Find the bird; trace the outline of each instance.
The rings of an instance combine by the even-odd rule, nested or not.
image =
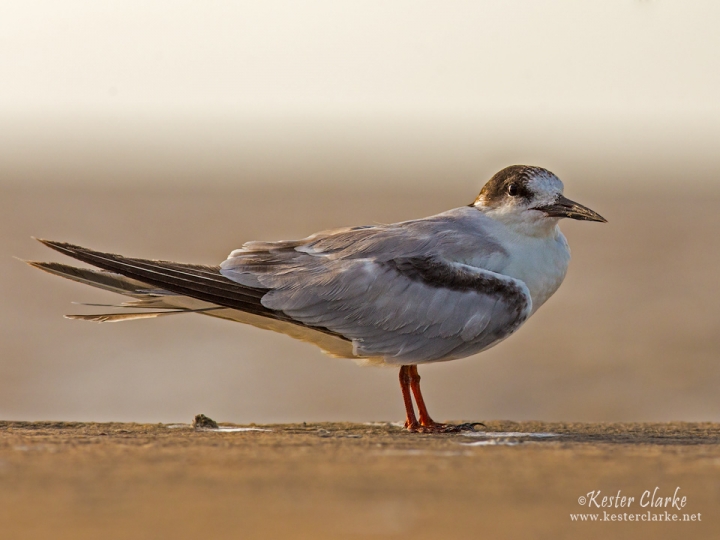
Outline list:
[[[606,223],[599,213],[565,197],[563,182],[553,173],[538,166],[512,165],[492,175],[471,204],[424,218],[389,224],[348,227],[319,232],[298,241],[248,241],[218,265],[202,265],[134,258],[93,250],[64,242],[39,239],[46,246],[96,268],[83,268],[60,263],[27,261],[30,265],[55,275],[134,298],[115,306],[125,311],[92,315],[66,315],[71,319],[111,322],[193,313],[227,319],[278,332],[314,344],[331,356],[354,359],[361,364],[397,367],[406,417],[404,427],[410,432],[451,433],[474,428],[476,424],[448,424],[432,420],[421,392],[418,366],[468,357],[493,347],[515,333],[559,288],[566,274],[570,259],[569,244],[557,225],[562,218]]]

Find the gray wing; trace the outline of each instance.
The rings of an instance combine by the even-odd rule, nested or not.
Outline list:
[[[489,258],[498,252],[489,240],[480,236],[467,237],[455,227],[455,220],[440,217],[440,221],[424,220],[388,226],[347,229],[318,234],[303,241],[272,243],[253,242],[234,252],[220,267],[223,275],[244,285],[269,289],[260,301],[266,306],[308,326],[325,328],[352,341],[354,354],[361,357],[381,357],[388,363],[420,363],[464,357],[483,350],[513,333],[530,315],[532,302],[524,282],[485,269],[449,260],[448,251],[464,245],[465,250],[485,251]],[[467,245],[473,242],[484,242],[483,246]]]

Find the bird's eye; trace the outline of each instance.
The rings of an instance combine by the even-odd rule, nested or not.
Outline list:
[[[513,197],[518,195],[519,189],[517,185],[518,184],[512,183],[508,185],[507,190],[508,195],[513,196]]]

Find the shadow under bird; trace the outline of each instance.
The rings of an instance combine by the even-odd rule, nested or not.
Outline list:
[[[501,170],[487,182],[472,204],[425,218],[392,224],[344,228],[320,232],[299,241],[246,242],[217,267],[132,258],[96,251],[63,242],[39,240],[47,246],[101,270],[89,269],[48,262],[29,262],[35,267],[66,278],[135,298],[119,306],[137,311],[95,315],[68,315],[74,319],[109,322],[187,313],[198,313],[253,325],[313,343],[332,356],[355,359],[362,363],[397,366],[407,416],[405,426],[409,431],[446,432],[469,429],[473,426],[441,424],[432,420],[422,397],[417,365],[468,357],[494,346],[515,332],[561,285],[571,258],[568,243],[557,225],[561,218],[607,222],[601,215],[564,197],[562,181],[544,168],[516,165]],[[416,417],[412,395],[419,411]]]

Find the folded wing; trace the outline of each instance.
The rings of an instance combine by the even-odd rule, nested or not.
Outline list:
[[[388,258],[371,256],[338,257],[335,249],[328,254],[308,246],[276,245],[274,249],[238,251],[221,265],[221,274],[240,283],[255,284],[269,290],[260,300],[264,306],[312,327],[321,327],[352,340],[354,355],[361,357],[380,357],[388,364],[420,363],[464,357],[483,350],[512,334],[529,316],[532,304],[527,287],[521,281],[486,270],[448,261],[433,255]]]

